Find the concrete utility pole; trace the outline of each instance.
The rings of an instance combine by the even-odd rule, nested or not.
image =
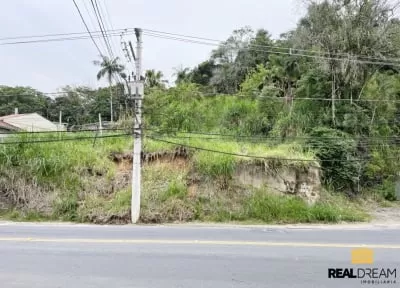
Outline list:
[[[142,135],[141,131],[142,115],[142,100],[144,95],[143,84],[141,80],[142,68],[142,30],[139,28],[135,28],[135,32],[137,40],[137,52],[135,56],[136,60],[135,62],[136,66],[136,76],[134,84],[134,107],[135,111],[134,116],[134,142],[133,155],[132,178],[132,188],[131,211],[131,215],[132,223],[136,223],[139,219],[140,214],[141,182],[141,157]]]

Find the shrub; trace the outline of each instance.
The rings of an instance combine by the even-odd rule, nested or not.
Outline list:
[[[336,190],[355,193],[356,191],[355,186],[361,170],[360,164],[356,159],[356,141],[347,134],[343,132],[333,129],[321,127],[317,127],[310,132],[310,139],[306,141],[306,145],[308,145],[315,151],[315,155],[319,158],[323,172],[323,180],[325,184],[330,185]]]

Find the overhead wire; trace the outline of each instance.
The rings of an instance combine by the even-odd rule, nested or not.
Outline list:
[[[104,31],[106,31],[107,27],[105,25],[103,18],[102,12],[99,7],[97,0],[90,0],[98,22],[101,31],[102,31],[104,42],[106,43],[107,49],[109,53],[110,58],[109,56],[110,61],[114,60],[115,59],[114,52],[111,46],[112,46],[109,39]],[[123,85],[123,80],[119,73],[115,74],[113,77],[117,84]],[[119,101],[117,102],[120,102],[120,93],[118,93],[118,97]]]
[[[1,142],[0,144],[22,144],[45,143],[59,142],[66,141],[85,140],[107,138],[111,138],[127,136],[131,136],[130,132],[120,134],[116,134],[100,136],[96,135],[97,136],[71,137],[64,137],[60,139],[40,139],[28,141],[11,141]],[[155,138],[154,135],[145,135],[146,138],[156,141],[160,141],[165,143],[177,145],[204,151],[226,154],[230,155],[247,157],[254,158],[267,158],[263,156],[251,155],[245,155],[233,153],[222,151],[218,151],[201,147],[196,147],[163,139],[157,138],[163,135],[157,135]],[[20,133],[11,134],[10,136],[15,136],[21,134],[28,134],[32,135],[41,134],[41,132],[22,132]],[[325,147],[320,145],[307,145],[302,147],[304,148],[315,149]],[[120,131],[129,130],[127,129],[103,129],[103,131],[114,131],[112,132]],[[364,145],[364,148],[377,148],[383,145]],[[168,136],[168,138],[189,139],[184,137],[172,137]],[[59,132],[53,132],[54,135],[58,134],[65,131],[58,131]],[[98,130],[85,130],[91,132],[98,132]],[[217,138],[204,138],[209,140]],[[252,144],[252,142],[247,142],[247,144]],[[49,132],[42,132],[45,133],[51,133]],[[66,131],[68,133],[72,131]],[[284,142],[280,144],[285,144]],[[285,160],[290,160],[289,158]],[[76,131],[72,133],[78,132]],[[80,132],[84,131],[79,131]]]
[[[93,15],[89,9],[86,3],[87,2],[89,1],[85,0],[80,0],[82,1],[86,11],[87,15],[88,15],[93,28],[96,29],[97,25],[96,20],[94,20]],[[103,49],[104,47],[104,51],[107,51],[107,47],[105,45],[103,41],[99,41]],[[102,36],[102,32],[103,31],[99,30],[100,35]]]
[[[250,44],[249,47],[263,48],[283,50],[290,54],[294,51],[306,53],[319,54],[315,56],[326,56],[335,57],[342,56],[346,58],[363,58],[367,60],[378,60],[382,61],[383,60],[397,62],[400,64],[400,59],[396,58],[378,57],[371,56],[367,55],[362,55],[340,52],[341,53],[333,52],[317,51],[291,47],[285,47],[274,45],[270,45]],[[147,29],[143,29],[144,32],[148,32],[154,35],[160,35],[158,34],[164,35],[175,36],[172,38],[186,38],[205,41],[218,43],[216,44],[221,45],[228,45],[226,41],[219,40],[203,37],[167,32],[156,30]]]
[[[0,46],[5,46],[9,45],[22,44],[43,43],[54,42],[71,41],[76,40],[81,40],[92,39],[93,42],[95,38],[101,38],[104,36],[100,35],[93,35],[92,32],[90,36],[81,35],[83,36],[60,37],[58,38],[47,39],[29,40],[24,41],[4,42],[0,42]],[[117,31],[109,31],[109,33],[107,33],[107,36],[112,37],[119,36],[121,32]],[[128,32],[129,35],[134,34],[133,30]],[[100,47],[97,51],[101,52]]]
[[[284,97],[264,96],[256,96],[256,99],[267,99],[277,101],[307,101],[325,101],[329,102],[333,100],[329,98],[325,98],[303,97],[295,97],[290,100]],[[349,102],[370,102],[374,103],[387,102],[400,103],[400,99],[354,99],[342,98],[333,99],[336,102],[342,102],[340,101]],[[29,94],[2,94],[0,91],[0,97],[14,97],[49,95],[64,95],[69,93],[72,91],[60,92],[39,92],[35,95]],[[210,93],[202,93],[201,96],[212,96],[223,97],[221,96],[232,97],[247,98],[249,99],[253,96],[243,95],[241,94],[229,95]],[[347,112],[337,111],[338,114],[342,113],[347,114]]]
[[[111,48],[107,39],[104,32],[104,29],[102,20],[101,15],[99,15],[98,9],[97,2],[93,0],[90,0],[92,7],[94,11],[95,15],[97,21],[102,35],[108,52],[109,54],[110,59],[112,59],[112,53]],[[95,4],[96,2],[96,6]]]
[[[104,17],[105,27],[106,30],[114,30],[114,28],[111,19],[110,13],[108,12],[108,8],[106,2],[106,0],[103,0],[103,4],[105,5],[102,6],[101,4],[101,0],[99,0],[98,5],[99,3],[100,12],[101,14],[105,14],[106,16]],[[110,42],[112,47],[112,50],[115,54],[117,50],[118,52],[117,46],[115,43],[114,38],[111,38]],[[104,6],[104,9],[103,11],[103,7]]]
[[[74,130],[54,131],[19,131],[12,133],[0,132],[0,135],[28,135],[47,134],[59,134],[78,133],[95,132],[100,130],[98,129],[83,129],[79,130]],[[120,131],[125,131],[128,129],[116,128],[102,128],[101,131],[105,132],[109,131],[113,132]]]
[[[393,66],[400,67],[400,63],[389,62],[379,61],[373,61],[354,59],[350,57],[344,58],[327,56],[313,55],[291,52],[297,49],[289,48],[287,49],[292,49],[287,52],[271,50],[272,49],[282,49],[282,47],[278,47],[270,48],[270,50],[266,49],[261,50],[252,48],[252,44],[247,46],[239,48],[245,50],[259,52],[274,54],[294,56],[311,58],[315,59],[328,60],[341,61],[352,62],[362,64],[369,64],[378,65]],[[156,38],[172,40],[176,41],[180,41],[188,43],[206,45],[216,47],[223,46],[228,44],[219,43],[221,44],[188,39],[179,37],[166,36],[164,35],[148,32],[144,32],[143,35]]]
[[[288,143],[287,141],[310,140],[351,140],[344,138],[336,137],[314,136],[296,136],[282,137],[272,136],[250,135],[243,135],[225,134],[215,133],[193,132],[178,132],[181,134],[190,135],[192,136],[188,136],[165,134],[159,131],[160,135],[154,133],[148,136],[153,136],[166,138],[185,139],[213,140],[226,141],[226,138],[231,138],[236,142],[241,141],[266,143],[267,142],[272,142],[281,141]],[[100,131],[98,127],[94,129],[66,130],[62,131],[20,131],[12,133],[0,132],[0,135],[8,135],[12,136],[23,135],[45,135],[51,134],[55,135],[64,134],[75,134]],[[381,142],[375,143],[370,141],[374,140],[399,141],[400,144],[400,136],[391,136],[383,137],[385,136],[376,137],[371,136],[367,137],[360,137],[360,139],[351,139],[358,143],[372,146],[386,144]],[[106,132],[110,132],[131,131],[127,128],[102,128],[101,131]],[[148,129],[144,128],[144,132],[150,131],[154,132],[154,129]],[[318,143],[313,143],[312,147],[318,146]]]
[[[9,145],[26,144],[47,143],[59,142],[70,141],[74,141],[87,140],[98,139],[115,138],[128,136],[132,136],[132,134],[130,133],[126,133],[122,134],[111,135],[95,136],[75,137],[62,138],[60,139],[46,139],[30,141],[8,141],[0,142],[0,145]]]
[[[288,143],[291,141],[299,141],[328,140],[332,140],[336,141],[343,140],[354,141],[355,143],[368,144],[385,144],[380,140],[391,141],[399,141],[399,149],[400,147],[400,136],[386,137],[375,137],[371,136],[358,139],[358,138],[349,139],[344,137],[338,137],[316,136],[305,137],[299,136],[278,137],[270,136],[239,136],[233,136],[215,135],[214,137],[210,136],[200,136],[201,134],[187,136],[166,134],[152,134],[158,137],[184,139],[214,140],[221,141],[229,141],[230,138],[235,142],[241,142],[246,141],[253,142],[269,142],[283,142]],[[313,145],[318,145],[318,143],[314,143]]]
[[[301,144],[301,151],[314,151],[317,149],[326,149],[327,144],[320,141],[323,139],[312,139],[313,141],[308,142],[304,142],[294,141],[292,142],[283,140],[271,139],[235,139],[230,142],[239,145],[244,145],[241,147],[246,147],[246,145],[262,145],[262,144],[275,146],[284,145],[289,145],[290,148],[292,144],[294,148]],[[395,141],[376,142],[360,141],[348,142],[352,143],[354,151],[353,152],[357,154],[364,154],[363,150],[367,151],[372,150],[378,150],[385,147],[394,149],[395,148],[400,149],[400,138]],[[159,139],[168,140],[186,140],[190,144],[192,140],[195,140],[194,143],[199,143],[199,141],[217,141],[215,142],[227,141],[224,139],[213,137],[205,137],[187,136],[189,137],[155,135],[151,134],[149,135],[145,134],[145,137],[154,137]],[[345,139],[331,139],[334,141],[347,140]],[[399,158],[400,160],[400,150],[398,150]]]
[[[78,12],[82,22],[84,25],[92,40],[92,41],[100,54],[100,55],[104,55],[103,54],[98,45],[94,39],[92,34],[81,12],[80,9],[77,4],[75,0],[73,0],[73,2]],[[5,45],[3,42],[1,45]]]
[[[284,47],[275,45],[271,45],[249,44],[248,47],[242,48],[248,50],[288,55],[304,57],[318,58],[328,60],[347,61],[368,64],[388,65],[395,66],[400,65],[400,59],[391,57],[377,57],[369,55],[360,55],[342,52],[331,52],[311,50],[289,47]],[[144,33],[151,37],[154,37],[166,39],[175,40],[191,43],[213,46],[227,45],[226,41],[190,35],[181,34],[155,30],[143,28]],[[71,33],[51,34],[27,36],[6,37],[0,38],[0,41],[5,40],[32,38],[38,38],[67,35],[81,34],[83,33]],[[16,44],[23,44],[27,41],[18,41],[16,42],[6,43],[7,45]],[[270,50],[257,50],[253,48],[265,48]],[[125,28],[132,31],[135,28]],[[116,29],[121,32],[126,29]],[[270,49],[279,50],[283,51],[273,51]],[[379,60],[377,61],[366,61],[368,60]],[[302,52],[300,53],[293,53],[295,52]]]
[[[236,153],[218,150],[210,149],[202,147],[194,146],[182,143],[165,140],[158,138],[150,136],[145,136],[152,140],[164,143],[178,146],[199,151],[203,151],[218,154],[240,157],[255,159],[272,160],[286,161],[307,162],[312,162],[317,163],[318,161],[325,162],[334,162],[338,163],[345,162],[361,162],[369,160],[367,159],[331,159],[317,160],[297,158],[292,158],[274,157],[268,156],[252,155]],[[398,157],[391,157],[391,159],[396,160],[400,160],[400,156]]]
[[[282,138],[290,140],[294,140],[323,139],[330,139],[334,140],[339,139],[339,137],[325,136],[289,136],[285,137],[275,136],[263,136],[251,135],[253,136],[245,135],[217,133],[198,131],[166,130],[149,127],[144,127],[143,130],[146,131],[156,132],[165,134],[166,133],[179,133],[192,135],[215,136],[233,138],[237,138],[268,139],[282,139]],[[360,138],[373,139],[400,139],[400,136],[370,136],[366,137],[361,135]]]
[[[269,50],[257,50],[251,47],[257,47],[261,45],[253,45],[244,49],[255,51],[272,53],[296,56],[307,57],[329,60],[349,61],[367,64],[392,65],[400,65],[400,63],[395,63],[372,61],[331,57],[326,57],[318,55],[311,55],[289,52],[285,52]],[[182,143],[177,143],[157,138],[151,136],[147,136],[148,138],[153,140],[171,144],[184,146],[188,148],[222,154],[244,157],[268,159],[275,159],[292,161],[314,161],[316,160],[294,159],[285,159],[252,155],[238,154],[224,151],[220,151],[187,145],[183,145]],[[217,46],[221,44],[213,44],[201,41],[184,39],[184,38],[164,36],[150,33],[145,33],[147,36],[160,38],[180,41],[197,44]],[[99,14],[100,20],[99,25],[103,38],[104,38],[110,54],[112,53],[110,44],[104,32],[105,28],[100,15]],[[340,100],[349,101],[369,101],[373,102],[390,101],[395,101],[397,100],[383,99],[336,99],[336,101]],[[94,40],[94,36],[90,32],[74,0],[74,2],[92,40],[101,54],[102,54],[99,48]],[[332,99],[320,98],[322,99],[314,98],[294,98],[297,100],[321,100],[328,101]],[[60,140],[62,141],[84,139],[92,139],[95,137],[84,137],[78,138],[73,138]],[[58,142],[59,140],[52,140],[34,141],[35,143],[52,142]],[[117,137],[117,135],[109,135],[107,136],[100,136],[96,138]],[[349,159],[343,161],[364,161],[361,159]],[[267,48],[271,49],[282,49],[282,48],[274,46]],[[359,56],[368,59],[382,59],[363,56]],[[306,50],[295,49],[295,51],[305,52]],[[332,159],[332,161],[339,162],[343,160]],[[333,54],[329,53],[324,55],[340,55],[338,54]],[[125,136],[130,134],[123,134],[119,136]],[[78,37],[71,37],[77,39],[82,39]],[[0,42],[0,45],[7,45],[5,44]],[[100,12],[99,7],[97,7],[98,12]],[[342,54],[342,56],[346,56],[346,54]],[[56,39],[47,40],[48,41],[54,40]],[[237,135],[233,136],[237,138]],[[12,144],[11,142],[6,144]],[[283,48],[288,49],[290,48]]]
[[[48,34],[34,35],[20,36],[6,37],[0,38],[0,41],[9,40],[14,40],[25,39],[53,37],[68,36],[84,36],[88,35],[88,32],[71,32],[67,33],[58,33]],[[121,29],[113,29],[105,31],[106,32],[111,32],[120,33],[125,31],[130,33],[134,32],[134,28],[125,28]],[[90,32],[93,34],[101,34],[101,30],[94,30]]]

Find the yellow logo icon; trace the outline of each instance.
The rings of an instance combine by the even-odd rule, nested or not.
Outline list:
[[[374,252],[372,249],[364,248],[360,248],[356,249],[352,249],[351,254],[352,264],[373,264],[374,260]]]

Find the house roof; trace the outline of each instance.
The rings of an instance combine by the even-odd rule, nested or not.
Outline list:
[[[2,120],[0,120],[0,128],[2,128],[8,130],[12,130],[14,131],[19,130],[18,127],[16,127],[7,123]]]
[[[4,116],[0,116],[0,121],[6,119],[17,118],[23,116],[35,114],[36,113],[32,113],[28,114],[13,114]]]
[[[29,114],[14,114],[0,117],[0,127],[10,130],[14,131],[23,130],[31,132],[44,131],[59,131],[59,126],[53,123],[47,119],[36,113],[31,113]]]

